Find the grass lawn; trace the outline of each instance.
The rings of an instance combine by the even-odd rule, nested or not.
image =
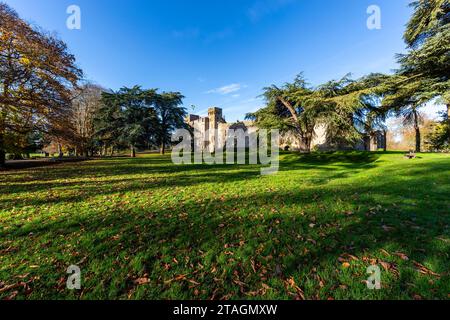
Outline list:
[[[406,160],[401,153],[345,153],[301,155],[283,152],[279,174],[262,177],[258,166],[172,165],[170,156],[146,155],[136,159],[111,159],[0,173],[0,298],[33,299],[269,299],[448,299],[450,292],[450,155],[420,154],[418,159]],[[80,266],[82,274],[82,291],[66,290],[67,269],[71,264]],[[382,290],[368,290],[364,281],[369,277],[365,270],[372,264],[380,265]],[[4,290],[15,283],[17,288]]]

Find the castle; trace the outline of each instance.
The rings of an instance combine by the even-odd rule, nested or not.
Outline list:
[[[200,137],[200,141],[195,142],[200,149],[206,149],[212,152],[216,145],[224,145],[226,140],[228,130],[231,129],[236,130],[241,129],[248,134],[258,131],[251,121],[239,122],[232,124],[227,123],[224,118],[222,109],[213,107],[208,109],[208,117],[201,117],[197,115],[188,115],[186,122],[194,131],[195,137]]]
[[[213,152],[216,145],[224,145],[227,137],[227,133],[229,129],[237,130],[241,129],[247,134],[255,133],[258,129],[252,121],[245,121],[233,123],[227,123],[220,108],[213,107],[208,109],[208,117],[203,117],[193,114],[188,115],[185,121],[193,130],[196,137],[200,137],[196,142],[198,149],[205,149]],[[368,151],[375,151],[385,147],[386,142],[384,132],[377,131],[370,135],[365,136],[354,148],[355,150]],[[315,129],[315,134],[311,146],[314,149],[325,151],[334,149],[327,144],[327,134],[326,125],[318,125]],[[283,133],[280,137],[280,148],[284,150],[304,150],[304,143],[292,133]]]

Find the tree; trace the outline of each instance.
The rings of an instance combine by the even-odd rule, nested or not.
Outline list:
[[[96,134],[100,140],[110,144],[125,144],[130,147],[130,157],[136,157],[136,146],[139,144],[144,144],[152,138],[152,131],[157,129],[156,115],[151,103],[155,100],[156,90],[143,90],[138,86],[131,88],[123,88],[116,92],[102,94],[102,105],[99,110],[95,119],[95,124],[97,128]]]
[[[429,99],[428,101],[440,96],[442,102],[447,105],[447,115],[450,116],[450,27],[450,2],[447,0],[419,0],[411,3],[414,12],[407,26],[404,37],[410,51],[405,55],[398,55],[398,59],[401,66],[397,73],[408,78],[409,83],[417,82],[420,83],[420,90],[421,100]]]
[[[119,128],[120,123],[121,111],[120,106],[117,100],[115,95],[111,92],[103,92],[101,99],[101,104],[94,116],[95,138],[101,145],[106,154],[107,149],[111,149],[111,157],[113,154],[114,150],[118,143],[117,139],[119,135],[120,127]]]
[[[384,107],[393,111],[397,116],[401,116],[406,124],[413,124],[416,137],[416,151],[421,152],[421,132],[420,128],[421,118],[419,108],[438,97],[447,107],[447,114],[450,115],[450,34],[449,24],[450,20],[450,3],[446,0],[419,0],[411,3],[414,11],[405,31],[404,38],[409,50],[407,54],[397,56],[400,67],[393,76],[388,79],[384,86],[386,97],[383,103]]]
[[[373,74],[355,81],[351,79],[348,75],[339,80],[330,81],[316,88],[307,87],[305,79],[300,75],[292,83],[288,83],[281,87],[273,86],[265,89],[264,96],[267,102],[267,107],[246,116],[250,119],[255,120],[258,126],[266,128],[277,128],[294,133],[304,144],[304,151],[310,151],[316,128],[319,124],[326,125],[328,142],[340,146],[354,143],[360,139],[365,130],[370,131],[375,124],[379,124],[385,116],[385,111],[380,109],[380,102],[376,99],[380,94],[377,89],[385,80],[387,76],[379,74]]]
[[[426,40],[442,31],[443,27],[450,22],[450,17],[448,13],[450,12],[450,3],[446,0],[419,0],[417,1],[413,1],[410,5],[414,10],[413,14],[408,23],[404,35],[404,39],[408,46],[413,47],[421,46]]]
[[[416,147],[416,132],[414,126],[410,124],[405,125],[404,119],[400,117],[391,119],[390,123],[389,140],[389,147],[393,150],[405,151],[412,150]],[[421,120],[422,120],[420,125],[422,150],[424,149],[431,150],[427,144],[427,138],[430,134],[434,125],[436,124],[436,121],[430,118],[428,118],[426,114],[421,114]]]
[[[429,151],[441,151],[450,152],[450,114],[442,112],[442,121],[434,122],[429,125],[429,132],[425,136],[425,142],[426,146]]]
[[[408,108],[404,108],[399,111],[399,112],[403,119],[403,125],[406,126],[413,126],[413,127],[415,131],[415,148],[416,152],[421,152],[421,143],[422,139],[421,134],[421,129],[420,129],[423,122],[423,116],[418,109],[418,107],[414,105],[412,105]]]
[[[67,47],[64,42],[33,27],[19,18],[16,12],[4,3],[0,3],[0,166],[5,165],[5,153],[15,142],[17,137],[25,135],[35,130],[51,133],[52,129],[67,113],[70,102],[72,89],[82,75],[81,70],[75,66],[75,57],[68,53]]]
[[[299,74],[292,83],[287,83],[280,87],[274,85],[264,88],[264,92],[263,96],[266,100],[267,106],[254,113],[250,113],[246,115],[246,119],[254,120],[258,127],[268,129],[278,128],[283,132],[292,132],[304,143],[303,150],[310,151],[313,138],[314,138],[316,125],[319,117],[319,109],[312,105],[305,103],[307,97],[313,93],[313,89],[309,88],[303,76]]]
[[[165,154],[165,148],[171,141],[171,133],[176,129],[184,127],[185,125],[184,119],[187,114],[187,112],[185,108],[181,106],[184,96],[178,92],[166,92],[153,96],[151,95],[147,97],[148,103],[152,102],[156,113],[156,120],[157,122],[155,130],[155,135],[159,145],[161,154]]]
[[[105,90],[99,86],[88,83],[78,88],[74,92],[74,97],[72,102],[71,117],[71,122],[74,129],[74,144],[76,147],[77,154],[83,154],[87,157],[89,153],[93,151],[95,142],[95,129],[94,118],[101,106],[101,100],[102,94]]]
[[[450,126],[446,123],[441,122],[435,123],[430,126],[430,132],[426,135],[425,139],[425,143],[429,151],[441,151],[450,152]]]
[[[415,81],[408,77],[403,75],[392,75],[385,83],[384,89],[387,93],[382,103],[384,108],[391,111],[396,117],[401,117],[404,125],[414,127],[415,133],[415,152],[421,152],[421,125],[423,121],[422,115],[419,109],[430,99],[426,91],[426,85],[423,80],[421,81]]]

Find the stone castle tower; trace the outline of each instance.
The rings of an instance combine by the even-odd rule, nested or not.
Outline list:
[[[226,123],[223,117],[222,110],[222,109],[214,107],[208,109],[209,129],[209,140],[210,148],[214,148],[212,147],[216,145],[216,138],[217,140],[216,134],[219,129],[220,124]]]
[[[197,136],[201,137],[201,141],[195,142],[198,143],[200,148],[206,148],[212,150],[214,147],[218,138],[216,135],[218,131],[220,135],[225,135],[226,126],[226,122],[223,116],[222,109],[214,107],[208,109],[208,117],[201,117],[197,115],[189,115],[186,120],[187,124],[189,124],[194,130]]]
[[[220,123],[224,123],[225,121],[223,118],[222,109],[214,107],[208,109],[208,116],[210,123],[210,130],[218,129],[219,122]]]

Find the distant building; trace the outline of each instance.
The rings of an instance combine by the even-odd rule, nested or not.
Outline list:
[[[186,122],[193,130],[196,137],[200,137],[195,142],[200,149],[206,149],[213,152],[215,145],[225,145],[228,130],[232,129],[236,130],[241,129],[248,134],[258,131],[258,129],[252,121],[246,121],[231,123],[227,123],[220,108],[213,107],[208,109],[208,115],[205,117],[190,114],[186,118]],[[378,131],[371,135],[363,138],[353,149],[364,151],[375,151],[379,149],[383,149],[386,143],[384,132]],[[326,125],[318,125],[315,129],[315,134],[311,146],[312,150],[329,151],[337,148],[330,146],[327,142],[327,134]],[[282,133],[280,139],[280,149],[287,150],[297,151],[305,149],[303,142],[292,133]],[[246,144],[248,147],[248,139]]]
[[[387,147],[387,137],[385,132],[378,130],[379,131],[375,131],[370,134],[363,137],[362,141],[362,145],[357,146],[358,150],[365,151],[376,151],[380,149],[386,149]]]

